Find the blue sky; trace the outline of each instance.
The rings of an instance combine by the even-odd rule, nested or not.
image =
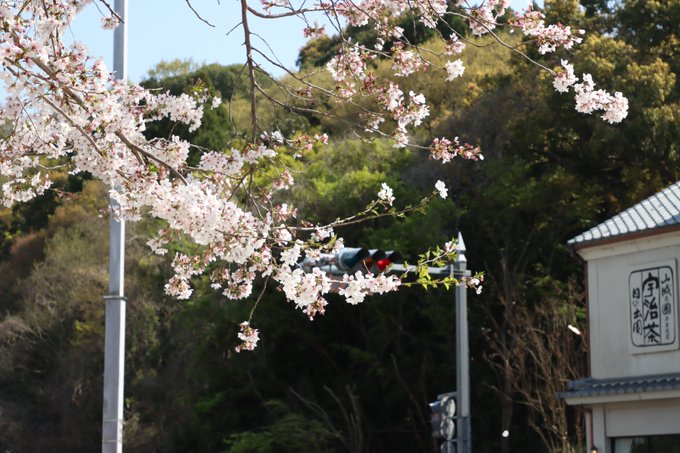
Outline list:
[[[190,58],[199,63],[211,63],[216,62],[224,64],[244,62],[243,33],[241,28],[236,28],[227,37],[227,32],[240,22],[240,8],[237,0],[192,0],[192,5],[205,18],[216,26],[210,27],[198,19],[189,8],[184,0],[128,0],[128,73],[131,80],[138,81],[144,77],[149,69],[161,60],[186,59]],[[294,64],[298,50],[304,43],[301,27],[295,19],[269,20],[252,19],[251,29],[261,35],[286,64]],[[108,67],[112,65],[113,32],[101,29],[100,22],[102,15],[93,3],[76,17],[66,37],[86,44],[92,55],[104,57]]]
[[[225,64],[242,63],[245,59],[242,30],[238,27],[227,36],[227,32],[240,22],[240,2],[236,0],[193,0],[192,5],[205,18],[215,25],[214,29],[200,21],[191,11],[184,0],[128,0],[128,73],[131,80],[140,81],[155,64],[162,60],[185,59],[191,58],[198,63],[218,63]],[[294,18],[271,20],[251,18],[251,30],[261,36],[285,65],[293,67],[299,50],[305,43],[301,22]],[[77,16],[66,37],[85,43],[93,56],[104,57],[108,67],[112,68],[112,32],[101,29],[100,22],[102,15],[93,3]],[[529,0],[511,0],[514,8],[524,8],[529,4]],[[255,43],[264,48],[263,42]],[[281,71],[274,71],[279,76]]]

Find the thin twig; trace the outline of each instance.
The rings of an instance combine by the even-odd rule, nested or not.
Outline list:
[[[190,0],[185,0],[187,4],[197,18],[209,26],[214,28],[215,26],[200,15],[192,5]]]
[[[109,3],[105,0],[97,0],[100,2],[104,5],[106,6],[106,7],[112,15],[118,19],[121,23],[125,23],[122,17],[116,12],[114,8],[111,7]]]
[[[296,10],[292,10],[288,12],[284,13],[272,14],[265,14],[260,12],[249,6],[247,6],[247,11],[256,16],[260,18],[267,19],[275,19],[295,16],[299,16],[309,12],[315,12],[326,11],[322,8],[309,8]]]

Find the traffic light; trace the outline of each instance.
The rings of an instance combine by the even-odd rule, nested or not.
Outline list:
[[[336,268],[342,272],[340,273],[347,273],[353,270],[362,263],[367,260],[371,260],[372,256],[370,251],[364,248],[342,248],[336,255]]]
[[[435,438],[443,438],[444,442],[441,445],[441,453],[455,453],[456,449],[456,392],[439,395],[436,401],[429,403],[431,414],[430,420],[432,435]]]
[[[441,409],[441,401],[437,400],[429,403],[429,407],[431,412],[430,420],[431,432],[433,438],[441,438],[441,422],[442,418]]]
[[[393,263],[402,261],[401,254],[395,251],[385,251],[373,249],[369,251],[370,257],[365,259],[364,262],[365,267],[373,272],[383,272]]]
[[[376,273],[384,272],[392,263],[401,262],[401,253],[394,251],[385,251],[378,249],[372,249],[349,247],[341,249],[337,254],[322,254],[318,259],[312,259],[306,258],[301,265],[306,272],[311,272],[312,268],[317,267],[329,274],[334,275],[354,274],[358,271]]]
[[[446,394],[441,400],[441,423],[440,428],[442,437],[448,441],[456,440],[456,425],[455,421],[456,415],[456,405],[455,394]]]

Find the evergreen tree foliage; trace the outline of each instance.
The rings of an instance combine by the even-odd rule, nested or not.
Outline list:
[[[471,44],[463,56],[469,77],[444,84],[426,76],[405,80],[404,88],[424,93],[431,103],[426,135],[456,135],[483,148],[486,160],[445,165],[423,160],[419,150],[394,149],[389,141],[351,139],[348,123],[357,110],[329,104],[306,105],[302,118],[282,109],[262,110],[262,122],[287,132],[326,132],[347,139],[335,145],[311,150],[300,162],[290,162],[291,170],[306,168],[291,191],[305,218],[324,222],[361,210],[386,181],[401,205],[414,204],[433,191],[434,180],[444,180],[451,195],[404,219],[382,219],[340,230],[348,245],[396,249],[412,261],[425,246],[449,240],[462,230],[467,245],[470,268],[486,272],[483,293],[469,296],[474,451],[580,451],[579,415],[554,398],[564,379],[583,378],[588,338],[575,336],[566,327],[571,324],[586,332],[582,264],[565,245],[568,239],[678,179],[680,132],[678,30],[680,4],[676,1],[546,0],[547,15],[559,13],[572,27],[589,29],[585,42],[568,55],[579,72],[590,72],[610,90],[624,91],[630,101],[630,118],[615,127],[577,113],[546,79],[525,76],[536,68],[501,46],[482,41],[496,52],[495,65],[484,64]],[[455,387],[453,292],[407,289],[393,295],[371,298],[356,308],[332,299],[326,315],[311,322],[285,305],[279,291],[260,282],[249,301],[227,303],[201,279],[192,299],[181,303],[161,295],[169,273],[167,259],[151,254],[146,245],[149,224],[131,224],[127,250],[126,450],[133,452],[436,452],[439,447],[430,434],[427,402]],[[0,213],[0,450],[93,452],[100,440],[104,293],[106,288],[107,222],[96,213],[106,207],[106,193],[98,183],[62,175],[57,189],[45,198]],[[206,111],[200,135],[163,123],[148,131],[149,137],[178,134],[201,146],[224,151],[240,140],[248,107],[241,88],[242,66],[197,65],[180,61],[160,64],[144,84],[177,93],[207,89],[226,100],[218,109]],[[234,353],[237,324],[253,311],[253,319],[266,335],[253,353]],[[319,38],[301,50],[299,65],[324,65],[337,43],[331,38]],[[402,25],[417,43],[429,37],[420,27],[408,22]],[[547,66],[558,66],[561,55],[546,60],[528,46],[521,50]],[[262,76],[260,86],[276,97],[271,84]],[[331,80],[320,72],[313,81],[323,86]],[[341,119],[329,121],[325,113],[336,114]],[[385,71],[379,60],[374,70]],[[355,28],[350,34],[369,33]]]

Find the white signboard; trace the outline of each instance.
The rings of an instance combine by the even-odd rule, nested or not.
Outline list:
[[[629,278],[629,296],[631,352],[636,353],[654,352],[677,349],[678,345],[678,331],[677,288],[676,281],[677,269],[675,260],[661,262],[637,266],[630,271]]]

